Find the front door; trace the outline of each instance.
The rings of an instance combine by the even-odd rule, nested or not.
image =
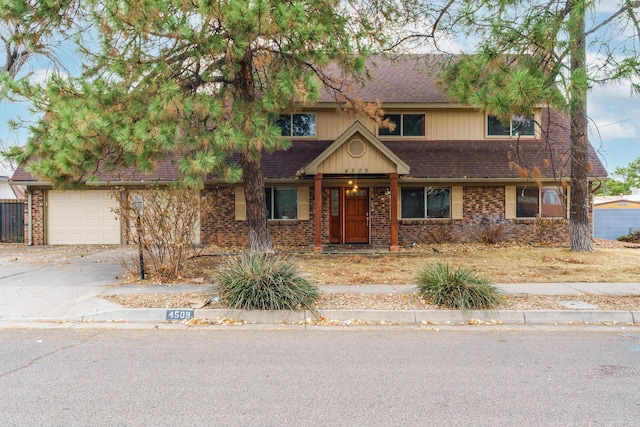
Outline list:
[[[364,188],[356,191],[345,192],[345,243],[369,243],[369,200],[368,189]]]

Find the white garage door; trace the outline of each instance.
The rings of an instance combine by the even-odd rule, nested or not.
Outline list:
[[[52,191],[48,191],[47,208],[47,228],[48,244],[121,244],[121,233],[120,222],[112,210],[117,207],[117,203],[111,196],[109,190],[63,191]]]

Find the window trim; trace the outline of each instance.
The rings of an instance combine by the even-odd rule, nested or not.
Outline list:
[[[400,129],[400,135],[389,135],[380,133],[381,130],[388,131],[387,129],[382,129],[379,125],[377,128],[377,136],[380,138],[426,138],[427,134],[427,116],[426,112],[416,112],[407,111],[403,112],[388,112],[384,114],[383,118],[384,120],[384,116],[399,115],[401,122],[397,125]],[[403,135],[403,130],[404,116],[407,115],[422,115],[424,118],[424,135],[409,135],[407,136]]]
[[[298,220],[299,202],[298,200],[299,196],[297,187],[289,186],[265,186],[264,188],[266,193],[268,190],[270,200],[266,200],[267,204],[265,208],[267,212],[267,220],[289,221],[294,220]],[[288,215],[280,217],[276,217],[274,208],[276,195],[276,190],[282,191],[287,190],[293,192],[295,195],[295,213]],[[269,215],[268,205],[272,206],[271,207],[271,214]]]
[[[291,219],[283,220],[281,219],[268,221],[306,221],[310,220],[310,187],[306,186],[282,185],[281,188],[293,188],[297,189],[297,219]],[[235,221],[246,221],[246,200],[244,187],[240,186],[234,186],[235,212]],[[272,188],[275,186],[265,186],[265,188]]]
[[[518,117],[518,115],[512,115],[511,117],[509,129],[509,135],[498,135],[489,133],[489,121],[490,117],[495,117],[497,116],[487,113],[485,113],[484,128],[485,138],[492,139],[522,138],[525,139],[536,139],[538,136],[538,125],[536,121],[536,113],[532,114],[531,120],[533,124],[533,135],[514,135],[513,132],[514,126],[513,128],[514,119]]]
[[[457,188],[453,186],[439,186],[435,187],[433,186],[426,185],[422,186],[403,186],[399,188],[398,207],[398,220],[448,220],[455,219],[454,210],[457,210],[457,205],[454,201],[454,196],[457,197],[458,193]],[[402,189],[417,188],[424,190],[423,197],[424,217],[403,217],[402,200]],[[429,190],[435,190],[438,189],[449,189],[449,203],[448,216],[444,217],[428,217],[428,200]]]
[[[505,206],[506,210],[505,219],[528,220],[537,218],[554,219],[568,219],[568,208],[570,193],[568,188],[560,188],[556,185],[544,185],[540,186],[534,185],[530,186],[526,185],[515,185],[511,186],[507,186],[505,190]],[[524,188],[534,189],[535,187],[538,191],[538,204],[537,211],[535,216],[518,216],[518,191]],[[562,214],[559,216],[542,216],[543,200],[544,196],[542,192],[546,189],[553,189],[557,191],[560,198],[562,209]]]
[[[290,127],[291,131],[289,135],[280,135],[281,137],[286,138],[291,138],[314,139],[318,139],[318,114],[314,111],[311,112],[307,112],[285,113],[279,113],[276,115],[278,119],[282,116],[289,116],[290,123]],[[314,122],[314,135],[293,135],[293,119],[295,115],[310,115],[315,117]]]

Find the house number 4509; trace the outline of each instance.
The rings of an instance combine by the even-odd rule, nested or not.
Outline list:
[[[166,315],[166,321],[175,321],[193,319],[194,311],[190,309],[170,309],[172,310],[167,310]]]
[[[362,169],[361,168],[356,170],[354,167],[353,169],[349,170],[350,169],[345,169],[344,173],[368,173],[368,168]]]

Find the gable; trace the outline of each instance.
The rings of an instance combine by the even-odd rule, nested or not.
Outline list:
[[[409,166],[387,147],[383,144],[360,122],[356,121],[333,143],[304,168],[305,174],[310,175],[321,174],[383,174],[396,173],[404,175],[409,174]]]

